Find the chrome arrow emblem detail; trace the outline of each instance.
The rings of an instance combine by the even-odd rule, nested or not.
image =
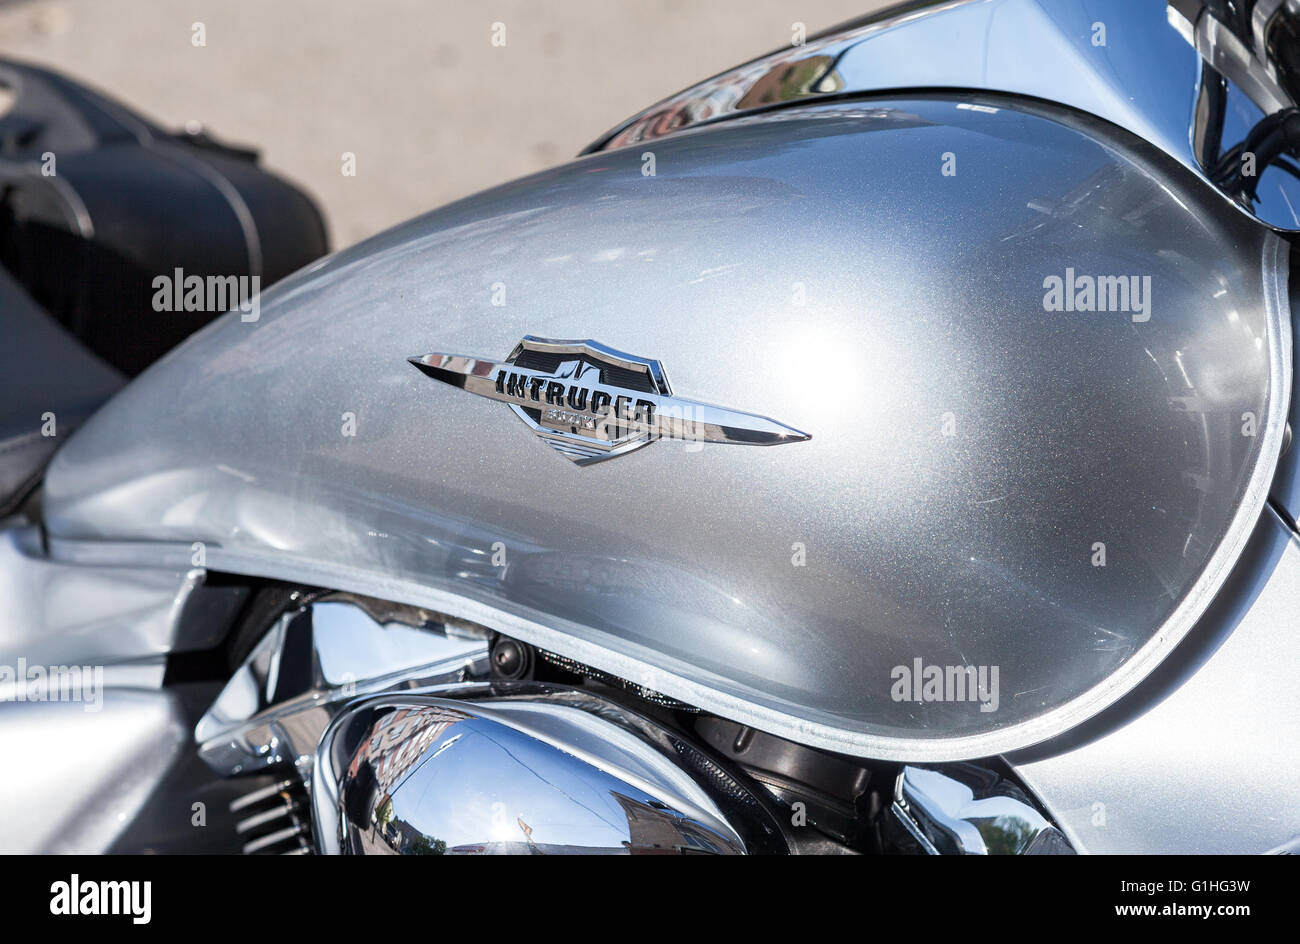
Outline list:
[[[754,445],[775,445],[811,439],[807,434],[768,418],[674,397],[660,362],[620,352],[591,340],[563,341],[526,336],[505,360],[499,362],[453,354],[429,353],[408,360],[430,377],[488,399],[506,403],[547,444],[580,466],[626,454],[657,439]]]

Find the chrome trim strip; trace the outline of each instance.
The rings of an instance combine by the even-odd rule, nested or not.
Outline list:
[[[1276,79],[1275,71],[1268,62],[1266,40],[1270,22],[1283,4],[1283,0],[1258,0],[1251,14],[1251,29],[1256,59],[1263,64],[1271,79]]]
[[[1224,24],[1207,12],[1203,12],[1195,27],[1196,50],[1202,59],[1239,86],[1266,114],[1293,106],[1290,98],[1274,79],[1262,61]]]

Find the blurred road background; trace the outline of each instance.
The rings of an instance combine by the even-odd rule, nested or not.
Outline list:
[[[793,23],[804,23],[809,34],[894,2],[882,0],[348,0],[0,0],[0,55],[58,69],[109,94],[168,128],[195,122],[224,142],[258,146],[266,166],[308,189],[324,207],[333,248],[342,248],[400,221],[475,191],[565,160],[617,122],[694,82],[791,42]],[[356,177],[342,175],[342,153],[356,154]],[[493,23],[505,24],[505,46],[492,46]],[[197,23],[203,24],[205,46],[192,43]]]

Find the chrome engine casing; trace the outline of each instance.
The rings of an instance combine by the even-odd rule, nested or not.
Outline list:
[[[575,684],[497,678],[502,640],[435,614],[341,594],[294,593],[199,722],[194,733],[202,759],[220,777],[252,777],[255,785],[230,804],[245,853],[294,854],[732,854],[860,851],[865,841],[926,854],[1069,853],[1070,845],[1028,796],[995,772],[969,763],[953,770],[902,768],[879,837],[860,823],[873,772],[746,728],[735,729],[643,691],[619,692],[610,679],[564,660],[554,660]]]
[[[571,690],[511,695],[482,691],[483,699],[401,695],[366,699],[348,708],[324,735],[313,770],[313,801],[320,851],[371,854],[742,854],[750,851],[787,852],[781,832],[753,794],[665,730],[604,700]],[[746,823],[749,841],[734,829],[715,798],[727,800],[732,821]],[[708,767],[691,777],[684,762],[691,756]],[[712,797],[698,782],[703,771],[714,778]],[[650,746],[656,741],[683,754],[675,758]]]
[[[297,850],[302,839],[318,852],[433,854],[560,853],[733,853],[789,851],[772,804],[685,736],[601,694],[553,684],[489,680],[487,634],[430,613],[337,594],[302,595],[293,600],[252,649],[195,729],[201,758],[221,777],[273,773],[273,782],[237,799],[238,830],[251,836],[245,852]],[[306,787],[311,816],[299,815],[305,804],[294,797]],[[272,796],[283,801],[263,809]]]

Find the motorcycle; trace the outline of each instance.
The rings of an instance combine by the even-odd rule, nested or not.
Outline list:
[[[148,134],[140,157],[196,174],[232,205],[231,250],[179,261],[168,239],[121,277],[158,312],[187,311],[225,285],[239,302],[177,344],[83,303],[71,317],[65,247],[101,259],[75,198],[75,165],[48,190],[65,215],[27,213],[58,239],[0,241],[31,264],[1,284],[8,361],[0,474],[0,743],[8,756],[40,757],[30,776],[0,784],[3,851],[445,854],[1035,854],[1295,851],[1300,840],[1300,706],[1294,638],[1300,589],[1300,471],[1293,446],[1292,264],[1300,222],[1300,6],[1288,0],[988,0],[904,4],[805,40],[695,85],[621,124],[568,163],[443,207],[331,256],[311,201],[223,145]],[[75,86],[25,72],[54,91],[35,104],[93,102]],[[94,99],[96,113],[138,130],[120,107]],[[223,280],[231,274],[276,282],[262,294]],[[148,228],[124,207],[125,246]]]

